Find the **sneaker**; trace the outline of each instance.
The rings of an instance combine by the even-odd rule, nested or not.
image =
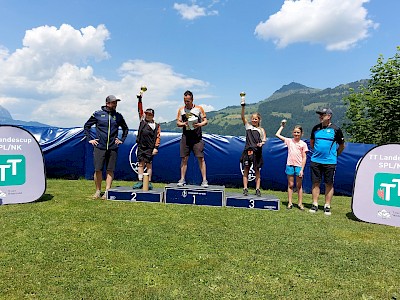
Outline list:
[[[201,183],[201,187],[207,188],[208,186],[208,182],[209,181],[205,180]]]
[[[105,192],[101,198],[102,200],[106,200],[107,198],[107,191],[105,191]]]
[[[298,207],[301,211],[305,211],[303,210],[305,209],[303,204],[299,204]]]
[[[289,210],[293,208],[293,204],[291,203],[287,205],[287,209],[289,209]]]
[[[151,182],[150,181],[148,186],[149,190],[153,190],[153,187]]]
[[[143,187],[143,183],[144,182],[140,181],[136,183],[135,183],[132,188],[135,189],[142,189]]]
[[[256,196],[261,197],[261,194],[260,189],[256,189]]]
[[[243,189],[243,194],[244,196],[248,196],[248,189],[246,188]]]
[[[101,191],[99,190],[98,189],[92,197],[94,199],[99,199],[101,195]]]
[[[308,211],[311,213],[316,213],[318,210],[318,206],[313,204],[310,210]]]
[[[331,211],[330,207],[326,206],[324,208],[324,214],[327,215],[331,215]]]
[[[178,187],[182,187],[182,186],[186,185],[186,181],[184,180],[179,180],[177,184]]]

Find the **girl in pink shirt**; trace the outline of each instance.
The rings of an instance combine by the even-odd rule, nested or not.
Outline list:
[[[288,204],[287,208],[291,209],[293,206],[292,200],[294,184],[294,176],[296,176],[296,184],[298,195],[298,207],[300,210],[304,210],[304,207],[302,203],[303,194],[302,183],[304,169],[306,162],[306,152],[309,151],[306,143],[300,139],[303,133],[303,129],[300,125],[296,125],[293,130],[292,134],[294,138],[287,138],[281,135],[281,133],[286,124],[286,120],[282,120],[281,125],[275,135],[285,143],[288,148],[288,152],[287,163],[285,173],[287,174],[288,182]]]

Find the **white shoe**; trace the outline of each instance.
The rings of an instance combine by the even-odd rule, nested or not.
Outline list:
[[[205,180],[201,183],[201,187],[203,187],[207,188],[208,186],[208,182],[209,181]]]
[[[107,200],[107,195],[108,191],[107,189],[101,198],[104,200]]]
[[[96,190],[95,194],[91,197],[94,199],[99,199],[101,196],[101,191],[100,190]]]
[[[186,185],[186,181],[184,180],[179,180],[177,184],[178,187],[182,187],[182,186]]]

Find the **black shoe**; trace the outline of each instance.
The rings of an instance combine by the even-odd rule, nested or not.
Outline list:
[[[310,210],[308,211],[311,213],[316,213],[318,210],[318,206],[313,204]]]
[[[331,215],[331,211],[330,207],[325,206],[324,209],[324,214],[327,215]]]
[[[248,189],[246,188],[243,189],[243,194],[244,196],[248,196]]]
[[[260,189],[256,189],[256,196],[261,197],[261,194]]]

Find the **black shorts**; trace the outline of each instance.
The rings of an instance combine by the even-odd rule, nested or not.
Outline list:
[[[99,149],[96,147],[94,147],[93,155],[94,159],[94,165],[95,171],[102,171],[105,164],[106,166],[106,170],[109,171],[114,171],[115,169],[118,151],[117,149],[111,150],[105,150]]]
[[[262,150],[254,151],[250,149],[243,151],[240,161],[243,169],[247,167],[251,168],[251,165],[253,165],[253,169],[256,170],[260,169],[263,165],[263,163]]]
[[[137,154],[137,161],[140,162],[151,163],[153,159],[153,154],[152,156],[153,150],[154,149],[150,149],[142,148],[138,147]]]
[[[313,162],[312,161],[310,165],[311,173],[312,184],[319,183],[321,183],[322,179],[322,175],[324,178],[325,184],[332,184],[334,183],[334,179],[336,167],[336,164],[324,164]]]
[[[199,140],[194,141],[184,135],[182,135],[180,142],[180,156],[181,158],[189,156],[191,151],[193,151],[193,152],[196,157],[200,158],[204,157],[204,142],[203,140],[197,141]]]

